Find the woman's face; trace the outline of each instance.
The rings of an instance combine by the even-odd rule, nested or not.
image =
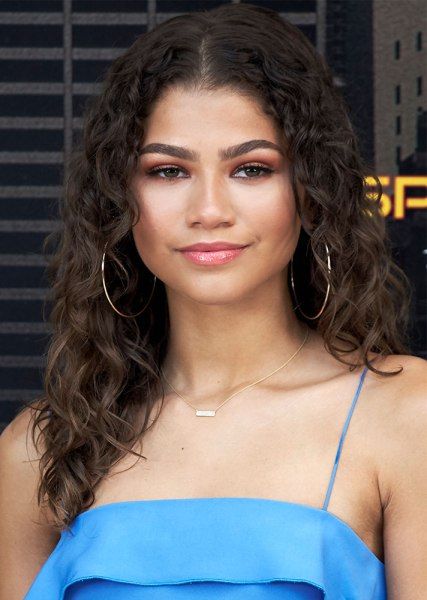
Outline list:
[[[298,240],[300,224],[290,180],[289,163],[283,153],[283,145],[271,119],[263,113],[253,100],[228,90],[196,92],[175,88],[170,90],[159,100],[147,121],[140,159],[132,185],[140,210],[140,219],[133,229],[134,240],[141,259],[152,273],[165,283],[168,294],[177,293],[202,304],[217,305],[238,302],[251,295],[274,278],[283,280],[284,268],[288,265]],[[180,249],[201,242],[226,242],[246,246],[234,259],[218,264],[211,260],[200,264],[189,259]],[[228,259],[223,252],[218,258]],[[197,260],[210,256],[201,254]],[[153,147],[161,143],[165,148]],[[258,148],[254,140],[261,141]],[[241,147],[251,142],[252,146]]]

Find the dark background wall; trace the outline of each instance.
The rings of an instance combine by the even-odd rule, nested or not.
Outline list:
[[[227,2],[208,0],[203,1],[129,0],[112,1],[48,0],[1,0],[0,5],[0,430],[12,419],[21,403],[41,393],[45,351],[49,340],[49,329],[42,316],[42,306],[46,293],[45,263],[41,253],[43,239],[57,224],[57,200],[60,196],[64,161],[70,154],[75,136],[80,132],[83,106],[88,97],[96,92],[103,73],[113,59],[132,43],[136,37],[156,23],[178,13],[210,8]],[[292,18],[314,45],[330,55],[331,64],[337,72],[342,68],[349,79],[345,92],[351,104],[359,98],[351,85],[351,74],[354,69],[354,84],[365,88],[368,106],[374,83],[372,73],[368,79],[360,74],[360,54],[349,54],[352,45],[345,50],[345,32],[343,24],[354,9],[346,13],[346,3],[322,0],[259,0],[251,3],[270,7]],[[416,290],[412,330],[413,353],[426,356],[425,327],[425,265],[420,258],[425,245],[421,238],[425,229],[417,229],[417,254],[412,257],[408,237],[420,221],[412,225],[389,222],[396,240],[395,253],[402,266],[420,265],[409,272]],[[368,159],[372,154],[372,107],[363,111],[355,105],[354,116]],[[367,9],[363,14],[363,26],[360,33],[370,43],[370,13]]]

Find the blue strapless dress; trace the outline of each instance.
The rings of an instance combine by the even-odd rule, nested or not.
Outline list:
[[[63,530],[59,541],[33,582],[23,600],[197,600],[272,600],[276,598],[294,600],[386,600],[385,566],[348,524],[326,509],[335,477],[344,438],[366,371],[364,370],[341,436],[323,508],[277,500],[243,497],[181,498],[125,501],[106,504],[82,512],[73,520],[69,531]]]

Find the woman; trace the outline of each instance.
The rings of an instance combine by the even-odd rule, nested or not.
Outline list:
[[[48,351],[44,396],[23,411],[2,434],[2,598],[151,598],[316,598],[399,599],[420,597],[426,586],[426,476],[424,464],[427,415],[422,383],[426,373],[425,361],[408,353],[405,336],[409,290],[406,277],[392,261],[380,208],[381,185],[368,194],[365,167],[342,99],[326,65],[300,31],[271,10],[248,5],[226,5],[214,10],[173,18],[138,39],[111,67],[103,90],[86,119],[83,151],[75,159],[62,212],[64,227],[50,269],[54,297],[52,341]],[[32,434],[28,464],[25,441],[30,427]]]

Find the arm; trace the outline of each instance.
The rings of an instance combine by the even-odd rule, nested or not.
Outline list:
[[[0,436],[0,565],[0,600],[22,600],[40,569],[59,540],[60,535],[49,524],[37,504],[36,491],[39,474],[37,461],[28,462],[29,459],[38,458],[29,430],[27,436],[27,429],[32,411],[25,409],[4,430]]]
[[[397,363],[404,365],[404,372],[396,378],[393,393],[389,400],[390,412],[384,417],[387,423],[386,427],[381,429],[385,438],[380,443],[385,451],[382,455],[382,479],[381,484],[386,502],[384,513],[384,538],[387,591],[388,600],[421,600],[426,597],[427,583],[427,387],[427,361],[416,357],[405,357]]]

